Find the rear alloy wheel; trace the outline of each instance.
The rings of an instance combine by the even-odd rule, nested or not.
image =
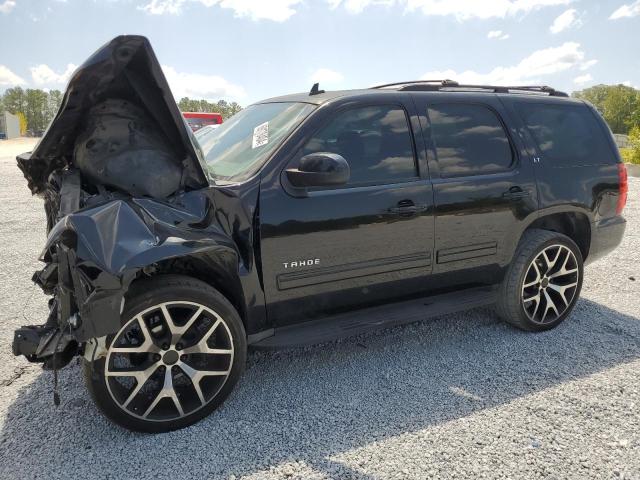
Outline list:
[[[532,331],[541,331],[553,328],[561,323],[571,312],[580,294],[583,276],[583,259],[579,248],[570,238],[560,233],[544,230],[532,229],[524,233],[500,288],[497,303],[497,312],[504,320],[521,329]]]
[[[563,315],[571,305],[578,287],[579,277],[578,261],[572,251],[564,245],[556,244],[545,248],[530,264],[524,279],[522,290],[522,301],[523,307],[528,317],[532,322],[541,324],[552,323]]]
[[[121,329],[109,339],[106,356],[95,362],[88,376],[89,387],[97,404],[108,417],[129,429],[153,432],[161,432],[184,427],[201,419],[217,407],[228,394],[242,371],[246,355],[246,343],[242,326],[235,311],[219,293],[207,285],[184,277],[168,277],[169,284],[159,288],[147,289],[146,301],[133,300],[134,306],[124,315]]]

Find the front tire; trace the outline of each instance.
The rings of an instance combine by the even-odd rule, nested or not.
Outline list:
[[[557,327],[571,312],[579,296],[583,279],[583,259],[579,247],[568,237],[557,232],[535,229],[525,232],[519,244],[511,264],[500,288],[498,296],[497,309],[499,316],[509,323],[521,329],[529,331],[544,331]]]
[[[246,334],[239,315],[227,299],[209,285],[193,278],[175,275],[164,275],[134,284],[128,295],[121,321],[121,329],[106,339],[107,355],[93,362],[85,361],[83,365],[87,387],[97,406],[112,421],[130,430],[154,433],[176,430],[191,425],[213,412],[228,396],[244,370],[246,359]]]

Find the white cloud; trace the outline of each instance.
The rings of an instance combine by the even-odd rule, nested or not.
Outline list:
[[[181,13],[182,7],[186,0],[152,0],[145,5],[137,7],[142,10],[150,14],[156,15],[171,14],[177,14]]]
[[[55,84],[66,84],[68,81],[72,73],[76,70],[77,66],[73,64],[68,64],[66,68],[62,73],[58,74],[46,64],[40,64],[30,69],[33,82],[39,86],[45,86]]]
[[[3,65],[0,65],[0,86],[6,86],[10,87],[13,86],[22,85],[26,83],[23,79],[11,71],[10,69]]]
[[[179,72],[170,66],[163,65],[162,68],[175,98],[179,99],[183,97],[200,98],[210,101],[216,101],[222,98],[236,100],[243,98],[246,94],[243,88],[233,84],[219,76]]]
[[[397,0],[327,0],[331,8],[336,8],[342,5],[349,13],[356,14],[361,13],[364,9],[370,6],[392,6],[397,3]]]
[[[557,17],[555,19],[553,23],[550,27],[550,32],[556,34],[573,27],[577,27],[581,25],[582,21],[578,17],[578,13],[576,9],[568,9]]]
[[[199,3],[206,7],[218,6],[221,8],[233,9],[236,17],[247,17],[255,21],[264,19],[279,22],[285,21],[296,13],[294,6],[302,2],[302,0],[271,0],[267,1],[263,0],[150,0],[144,5],[137,8],[151,14],[157,15],[170,14],[176,15],[181,13],[185,4],[190,3]]]
[[[494,39],[505,40],[509,38],[509,34],[504,33],[500,30],[493,30],[489,32],[488,31],[487,38],[492,39]]]
[[[0,3],[0,13],[4,14],[8,14],[16,5],[16,1],[14,0],[5,0],[4,2]]]
[[[537,50],[513,66],[499,66],[486,73],[481,73],[469,70],[462,72],[457,72],[452,69],[428,72],[421,78],[428,79],[442,79],[447,78],[466,83],[512,85],[532,82],[539,82],[540,77],[551,75],[584,65],[584,53],[581,49],[580,44],[573,42],[567,42],[560,46]]]
[[[587,73],[574,78],[574,83],[578,85],[582,85],[593,81],[593,78],[591,74]]]
[[[640,15],[640,0],[636,0],[636,1],[629,4],[624,4],[612,13],[609,19],[614,20],[623,18],[628,17],[632,17]]]
[[[371,6],[379,5],[404,7],[405,11],[410,12],[418,10],[429,16],[452,16],[461,21],[476,18],[484,19],[493,18],[503,18],[521,13],[525,14],[531,11],[550,6],[561,5],[567,5],[574,0],[487,0],[483,1],[475,0],[327,0],[333,9],[342,6],[349,12],[356,14]]]
[[[598,60],[594,59],[592,59],[582,63],[580,66],[580,70],[583,71],[590,69],[592,67],[598,63]]]
[[[326,68],[320,68],[313,73],[310,78],[311,83],[319,82],[321,85],[326,84],[337,84],[341,82],[344,78],[342,74],[333,70]]]

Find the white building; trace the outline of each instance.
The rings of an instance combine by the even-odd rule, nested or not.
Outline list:
[[[0,113],[0,139],[8,139],[15,138],[20,136],[20,123],[18,117],[8,112]]]

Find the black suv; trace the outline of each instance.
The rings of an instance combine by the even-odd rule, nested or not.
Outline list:
[[[315,85],[310,92],[269,99],[249,106],[220,126],[194,136],[182,118],[150,45],[144,37],[122,36],[102,47],[74,73],[56,118],[33,152],[17,157],[32,192],[44,197],[49,236],[41,257],[45,267],[32,278],[50,297],[50,316],[44,325],[23,327],[15,332],[14,353],[57,370],[77,355],[82,357],[87,384],[98,406],[112,420],[130,429],[157,432],[185,427],[208,415],[228,396],[243,371],[248,346],[272,348],[313,343],[483,305],[496,304],[499,317],[524,330],[541,331],[555,327],[569,315],[580,293],[584,264],[600,258],[620,243],[625,227],[626,174],[608,127],[593,107],[548,87],[464,86],[452,81],[416,81],[350,91],[324,92]]]

